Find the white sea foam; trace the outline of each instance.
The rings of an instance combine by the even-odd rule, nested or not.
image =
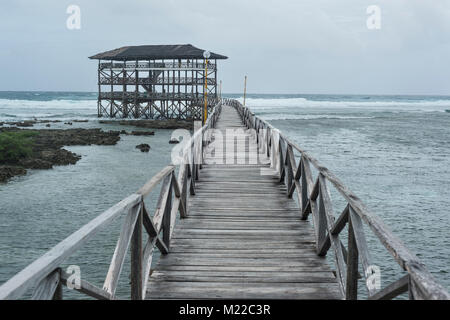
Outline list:
[[[288,98],[282,97],[272,97],[246,98],[246,105],[268,120],[299,119],[348,119],[367,118],[365,112],[389,112],[393,113],[404,112],[445,112],[450,109],[450,100],[436,98],[428,100],[426,98],[418,100],[392,97],[392,101],[385,97],[372,96],[368,99],[356,99],[340,100],[324,97],[319,100],[313,100],[301,97]],[[18,120],[36,118],[72,119],[91,117],[95,117],[97,110],[96,99],[86,99],[78,100],[58,99],[45,101],[20,99],[4,99],[0,100],[0,120]],[[342,111],[346,114],[339,115]],[[242,97],[237,100],[243,101]],[[358,114],[350,115],[354,112]]]
[[[365,111],[394,111],[398,110],[403,111],[425,111],[423,112],[438,111],[445,112],[445,110],[450,109],[450,100],[406,100],[402,99],[389,101],[387,100],[376,100],[372,96],[372,100],[363,101],[359,100],[347,101],[325,100],[311,100],[303,98],[246,98],[246,105],[252,109],[264,111],[280,108],[311,108],[318,109],[322,108],[329,109],[361,109]],[[242,104],[243,100],[242,97],[238,99]]]
[[[0,99],[0,120],[20,120],[36,118],[72,119],[83,118],[90,117],[96,115],[97,109],[96,100],[52,100],[48,101],[26,100]]]
[[[323,114],[313,115],[307,114],[303,115],[293,114],[288,114],[284,113],[280,114],[271,113],[270,113],[260,115],[265,120],[318,120],[323,119],[336,120],[340,120],[363,119],[371,119],[376,118],[371,116],[350,116],[344,115],[346,116],[333,115]]]
[[[15,108],[40,109],[91,109],[96,110],[96,100],[90,99],[92,100],[50,100],[48,101],[30,100],[0,99],[0,110],[8,108]]]

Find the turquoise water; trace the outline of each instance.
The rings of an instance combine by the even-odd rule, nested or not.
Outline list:
[[[450,225],[450,117],[450,97],[426,96],[278,95],[248,95],[246,104],[256,113],[280,129],[329,168],[365,202],[372,212],[380,216],[413,252],[417,253],[433,274],[446,288],[450,288],[450,239],[448,229]],[[167,143],[172,130],[156,130],[155,136],[139,137],[122,135],[117,146],[77,146],[67,148],[83,156],[76,165],[56,167],[52,170],[31,170],[26,176],[14,178],[6,184],[0,185],[0,283],[5,281],[58,242],[100,213],[136,190],[170,161],[171,146]],[[99,124],[96,115],[96,93],[0,92],[0,121],[31,119],[88,119],[92,121],[73,125],[84,127],[100,127],[106,130],[132,129],[120,126]],[[82,277],[101,286],[107,271],[120,228],[119,220],[98,236],[67,263],[82,266]],[[398,275],[398,270],[390,257],[367,230],[374,265],[382,267],[382,283],[387,284]],[[125,298],[130,297],[126,288],[129,273],[124,269],[121,280],[123,285],[119,295]],[[133,148],[141,143],[149,143],[153,149],[147,155]],[[336,194],[332,194],[337,214],[344,204]],[[62,122],[51,127],[68,128]],[[226,95],[242,100],[242,95]]]

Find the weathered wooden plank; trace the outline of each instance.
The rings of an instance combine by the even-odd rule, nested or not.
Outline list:
[[[142,239],[143,217],[143,208],[141,204],[140,208],[131,239],[130,259],[131,263],[130,273],[131,291],[131,300],[141,300],[143,291],[143,260]]]
[[[272,235],[278,237],[291,236],[295,236],[312,235],[312,232],[309,230],[283,230],[282,234],[279,230],[270,230],[248,229],[192,229],[188,229],[180,228],[177,232],[175,236],[177,237],[189,235],[195,235],[202,236],[200,235],[216,236],[220,235],[233,236],[262,236],[260,235],[268,236]]]
[[[409,280],[409,275],[407,274],[396,281],[390,284],[384,288],[369,297],[370,300],[390,300],[407,291],[408,291],[410,278]]]
[[[194,260],[188,260],[182,257],[177,257],[174,255],[169,258],[161,258],[158,265],[183,265],[190,266],[188,265],[203,266],[220,266],[224,265],[231,266],[258,266],[262,265],[267,266],[299,267],[327,266],[326,261],[321,261],[314,257],[308,257],[295,259],[285,258],[287,259],[275,258],[247,258],[243,257],[235,258],[226,257],[218,258],[198,257]]]
[[[358,256],[358,248],[355,237],[355,230],[354,230],[352,221],[350,218],[349,222],[348,237],[348,251],[346,259],[347,268],[346,289],[345,291],[347,300],[357,300],[358,292],[358,261],[359,263]]]
[[[164,243],[159,236],[161,224],[160,222],[159,225],[158,230],[150,218],[146,209],[145,204],[143,204],[143,224],[147,232],[152,239],[154,238],[156,246],[157,246],[161,253],[166,254],[170,251],[168,249],[167,247]]]
[[[233,251],[223,252],[177,252],[170,255],[175,258],[194,259],[224,259],[228,258],[231,259],[238,258],[259,259],[257,258],[266,259],[270,259],[274,260],[279,259],[291,259],[294,261],[305,259],[311,259],[316,258],[314,250],[306,250],[302,252],[289,252],[283,251],[279,252],[275,251],[271,252],[260,252],[256,251],[250,252],[237,252]]]
[[[332,205],[330,195],[324,178],[320,173],[318,179],[320,187],[320,204],[323,209],[324,217],[322,217],[322,220],[326,220],[326,228],[328,232],[330,239],[331,245],[334,251],[334,258],[336,269],[337,274],[337,278],[342,295],[345,296],[345,285],[346,281],[345,264],[340,240],[338,235],[331,235],[331,228],[334,224],[334,217]]]
[[[204,241],[204,239],[175,239],[172,241],[173,247],[171,250],[172,253],[178,249],[180,250],[192,248],[198,248],[198,250],[208,249],[215,250],[240,250],[245,249],[254,250],[256,249],[261,250],[290,249],[303,249],[314,248],[314,240],[308,239],[296,239],[285,241],[287,240],[271,240],[262,242],[259,240],[249,240],[242,242],[237,239],[211,239],[211,241]]]
[[[153,258],[153,254],[157,237],[156,236],[154,237],[149,237],[144,247],[143,254],[143,290],[142,295],[143,299],[145,299],[147,287],[148,285],[148,280],[150,276],[150,271],[152,263]]]
[[[300,272],[284,273],[280,274],[276,273],[265,273],[261,272],[257,273],[219,272],[177,272],[157,271],[152,274],[152,282],[162,282],[166,281],[175,282],[210,282],[241,283],[335,283],[336,281],[332,273],[326,272]]]
[[[260,254],[267,255],[271,254],[275,257],[279,255],[288,254],[296,254],[300,255],[305,254],[315,254],[313,245],[305,244],[295,244],[290,246],[285,244],[277,247],[264,246],[264,244],[257,246],[242,246],[235,248],[231,248],[225,244],[216,243],[215,246],[208,246],[182,245],[178,244],[171,249],[171,253],[188,254],[227,254],[231,255],[234,254],[238,255],[251,254]]]
[[[112,300],[116,299],[109,293],[84,280],[80,278],[80,286],[78,287],[74,286],[73,289],[96,299],[101,300]],[[67,286],[67,283],[70,279],[70,275],[65,272],[66,271],[61,270],[61,280],[63,284]]]
[[[325,264],[320,265],[316,264],[306,265],[301,266],[297,265],[296,266],[276,265],[231,265],[223,264],[221,265],[158,265],[157,270],[160,271],[173,271],[177,272],[182,271],[187,271],[200,272],[204,271],[237,272],[268,272],[278,274],[289,272],[331,272],[329,266]]]
[[[349,209],[349,205],[347,205],[341,214],[335,222],[331,229],[331,234],[335,235],[340,233],[344,228],[348,221]]]
[[[187,219],[183,220],[183,224],[194,224],[198,222],[206,224],[215,223],[228,223],[232,224],[236,223],[240,223],[243,225],[253,223],[260,225],[272,225],[273,223],[281,225],[287,224],[301,226],[306,229],[311,228],[310,223],[299,219],[298,215],[295,215],[295,213],[287,214],[281,215],[283,214],[275,213],[271,214],[270,219],[263,216],[259,216],[257,212],[252,215],[247,216],[245,213],[240,215],[236,214],[236,212],[232,212],[231,214],[227,215],[208,215],[208,213],[203,214],[203,217],[199,217],[196,215],[191,216]]]
[[[212,222],[196,221],[190,221],[184,224],[182,228],[183,230],[192,229],[208,229],[212,228],[217,230],[221,230],[242,229],[246,222],[247,224],[247,230],[259,229],[280,231],[283,230],[304,230],[305,226],[292,222],[294,221],[268,222],[263,222],[244,220],[239,221],[233,220],[232,221],[228,220],[221,219],[219,224],[217,220]]]
[[[352,207],[349,207],[349,220],[351,224],[355,242],[357,246],[358,253],[363,267],[364,273],[367,279],[367,274],[371,265],[371,260],[368,246],[365,238],[363,226],[361,218],[353,211]],[[367,289],[369,293],[369,295],[373,295],[375,293],[375,289],[371,286],[366,285]]]
[[[173,210],[174,212],[172,212],[172,198],[173,181],[174,180],[170,179],[166,202],[164,208],[164,214],[162,223],[163,235],[163,241],[165,245],[169,248],[170,247],[171,229],[172,229],[171,224],[172,221],[175,221],[175,219],[172,219],[171,215],[172,213],[175,215],[178,210],[178,209]]]
[[[60,284],[60,274],[59,270],[56,270],[42,280],[38,284],[33,294],[31,299],[34,300],[52,300]]]
[[[290,284],[278,283],[244,283],[196,282],[153,282],[148,293],[148,297],[152,299],[179,299],[187,296],[191,299],[287,299],[340,299],[340,297],[336,292],[336,286],[331,283],[314,283],[309,286],[303,283],[294,283]]]
[[[112,295],[114,295],[116,290],[119,278],[125,259],[126,254],[128,250],[132,238],[136,223],[140,214],[142,207],[142,203],[140,203],[130,210],[124,221],[122,225],[120,236],[118,240],[106,278],[103,287],[103,289]]]

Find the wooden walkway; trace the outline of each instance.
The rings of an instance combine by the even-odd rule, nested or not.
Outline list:
[[[336,279],[325,259],[317,256],[314,243],[314,231],[309,222],[300,220],[299,210],[295,201],[286,197],[286,187],[279,183],[274,171],[269,168],[269,159],[261,158],[258,164],[243,164],[237,161],[245,155],[247,160],[256,154],[257,146],[255,139],[248,131],[242,131],[231,145],[242,151],[231,154],[229,148],[225,150],[223,156],[235,160],[230,164],[208,164],[223,158],[219,154],[211,155],[207,151],[199,180],[196,184],[196,195],[189,199],[189,217],[178,222],[171,241],[170,254],[161,257],[150,277],[146,297],[150,299],[342,299]],[[224,136],[227,129],[245,129],[240,116],[234,108],[224,106],[216,127]]]

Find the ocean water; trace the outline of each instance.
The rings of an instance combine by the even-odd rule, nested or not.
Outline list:
[[[450,289],[450,214],[448,210],[450,204],[450,97],[442,96],[301,95],[267,95],[247,95],[246,103],[254,112],[278,128],[332,171],[367,204],[372,213],[377,214],[404,243],[408,248],[419,256],[439,282]],[[156,130],[156,135],[149,137],[122,136],[117,146],[77,146],[67,148],[83,156],[76,165],[55,167],[51,170],[30,170],[26,176],[14,178],[6,184],[0,185],[0,283],[2,283],[69,234],[115,203],[136,190],[170,161],[170,130]],[[99,127],[105,130],[133,129],[121,126],[99,124],[96,115],[96,93],[0,92],[0,121],[14,121],[37,118],[54,120],[89,119],[88,123],[74,123],[74,127]],[[120,229],[120,220],[97,236],[78,254],[72,257],[68,263],[81,265],[84,277],[98,286],[102,286]],[[400,276],[399,269],[370,231],[366,230],[373,263],[381,268],[382,285],[386,285]],[[345,204],[336,193],[332,193],[335,214],[339,214]],[[149,143],[153,149],[147,155],[133,148],[140,143]],[[122,287],[126,287],[128,276],[126,263],[121,279]],[[118,295],[124,298],[130,297],[127,290],[122,288]],[[69,128],[63,123],[54,123],[52,128]],[[242,99],[242,95],[225,95],[226,97]]]

